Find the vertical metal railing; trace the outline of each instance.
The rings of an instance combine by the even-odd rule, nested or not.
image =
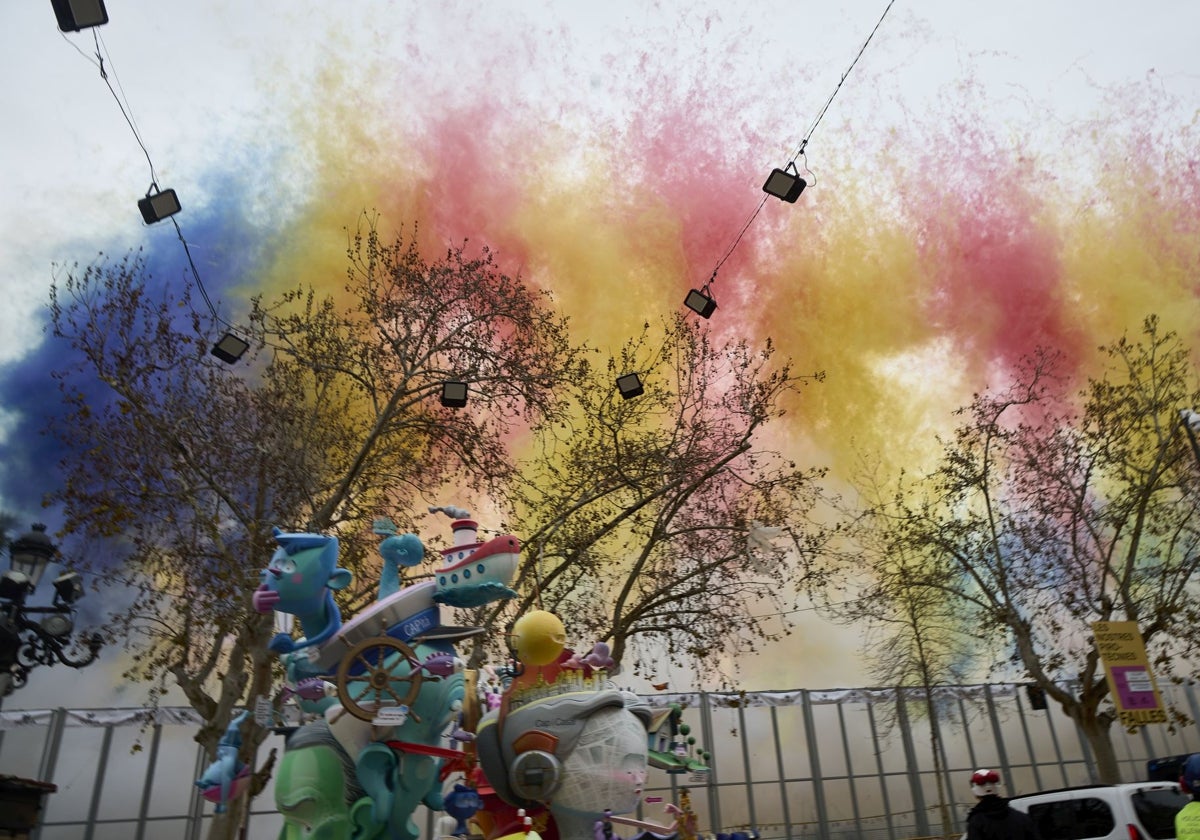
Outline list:
[[[780,735],[777,710],[776,706],[769,706],[771,729],[774,742],[777,772],[780,795],[781,809],[785,834],[785,840],[793,840],[791,815],[789,802],[790,798],[788,794],[782,740]]]
[[[1196,699],[1193,690],[1193,683],[1189,682],[1183,685],[1183,689],[1187,702],[1191,717],[1193,721],[1200,721],[1200,708],[1198,708]]]
[[[714,832],[722,825],[720,804],[717,742],[714,736],[714,728],[712,722],[711,699],[708,692],[701,692],[700,696],[701,704],[700,708],[702,733],[705,745],[712,755],[709,778],[709,783],[706,790],[711,825]]]
[[[1062,776],[1062,786],[1066,787],[1070,785],[1068,770],[1060,744],[1054,722],[1054,716],[1048,713],[1046,719],[1057,762]]]
[[[83,840],[92,840],[102,798],[105,779],[107,774],[108,760],[114,729],[112,725],[104,726],[104,733],[95,776],[85,832]]]
[[[744,704],[739,704],[737,708],[739,725],[742,736],[740,740],[743,760],[743,768],[746,790],[746,795],[750,827],[757,830],[758,821],[756,813],[752,770],[750,756],[750,739],[746,721]]]
[[[848,736],[843,705],[838,703],[837,707],[839,727],[841,732],[841,736],[852,810],[856,832],[862,833],[862,822],[853,769],[853,761]]]
[[[975,749],[974,742],[970,737],[968,725],[969,721],[968,713],[964,699],[960,695],[957,699],[957,703],[965,737],[964,739],[968,748],[969,764],[972,768],[978,769],[980,765]]]
[[[38,773],[38,779],[49,782],[53,781],[65,726],[67,713],[65,708],[60,707],[54,710],[50,724],[47,729],[46,738]]]
[[[154,726],[147,761],[147,768],[143,783],[143,792],[138,814],[137,831],[134,840],[145,840],[146,832],[146,827],[154,780],[163,728],[162,724],[156,722]]]
[[[59,706],[53,713],[48,727],[38,772],[38,780],[53,782],[67,716],[67,710]],[[39,840],[40,834],[40,827],[36,827],[30,834],[30,840]]]
[[[951,774],[951,768],[947,753],[945,740],[942,734],[938,716],[935,712],[930,718],[931,733],[934,737],[937,747],[941,768],[941,787],[944,794],[939,799],[939,810],[942,805],[942,799],[946,797],[950,798],[946,804],[951,813],[951,831],[957,824],[957,819],[954,815],[952,805],[955,786]],[[932,697],[926,700],[932,705]]]
[[[188,840],[199,840],[203,823],[204,801],[198,788],[194,787],[190,794],[187,829],[188,833]],[[198,745],[197,748],[193,778],[200,778],[207,765],[207,757],[203,745]]]
[[[1146,726],[1140,727],[1144,747],[1145,755],[1155,755],[1157,750],[1153,743],[1151,736],[1151,731],[1152,727]]]
[[[998,760],[1004,779],[1012,779],[1012,771],[997,711],[991,685],[984,685],[984,695],[987,713],[990,721]]]
[[[888,828],[888,840],[897,840],[896,829],[893,819],[887,784],[887,778],[883,763],[884,749],[880,746],[877,726],[874,713],[874,706],[868,703],[867,710],[868,718],[872,739],[873,750],[876,761],[877,775],[880,786],[881,798]]]
[[[819,744],[816,731],[810,693],[803,689],[800,693],[800,699],[809,757],[814,802],[818,823],[819,837],[823,840],[830,840],[828,825],[829,820],[821,771]]]
[[[1030,733],[1027,718],[1019,692],[1017,696],[1018,715],[1025,744],[1035,782],[1035,789],[1040,790],[1044,788],[1039,770],[1033,743]]]

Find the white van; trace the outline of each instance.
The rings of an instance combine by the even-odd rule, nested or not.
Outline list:
[[[1041,792],[1013,797],[1009,801],[1013,808],[1026,812],[1031,816],[1044,840],[1175,840],[1174,820],[1176,813],[1191,800],[1175,782],[1138,782],[1115,785],[1094,785]]]

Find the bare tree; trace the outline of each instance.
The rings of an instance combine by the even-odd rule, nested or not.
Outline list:
[[[106,542],[125,559],[119,568],[92,566],[103,578],[133,583],[128,608],[113,616],[109,629],[134,655],[127,677],[149,681],[152,703],[173,683],[205,720],[196,737],[212,754],[235,709],[271,692],[276,666],[266,646],[273,632],[271,617],[255,613],[249,598],[272,551],[271,527],[337,532],[342,544],[341,565],[361,573],[377,562],[369,524],[382,510],[411,509],[421,487],[452,473],[482,487],[494,486],[514,470],[502,440],[515,420],[554,415],[553,397],[559,378],[575,374],[577,353],[567,345],[564,320],[554,315],[544,295],[498,271],[487,251],[475,259],[456,248],[429,263],[401,239],[386,245],[371,222],[352,236],[345,304],[299,288],[268,304],[255,299],[249,328],[255,357],[231,369],[208,355],[210,325],[193,308],[187,287],[159,285],[138,255],[70,271],[52,290],[53,334],[70,344],[75,360],[56,374],[68,409],[51,429],[76,455],[63,461],[65,484],[55,500],[65,506],[67,534]],[[448,378],[469,384],[474,410],[456,412],[438,405],[437,393]],[[213,837],[232,837],[246,802],[214,822]],[[266,734],[258,726],[246,728],[242,756],[248,759]]]
[[[942,833],[948,837],[953,829],[945,772],[943,726],[934,689],[938,686],[962,684],[968,677],[967,665],[981,646],[972,626],[965,624],[960,605],[942,595],[941,582],[957,573],[946,553],[936,550],[917,553],[912,545],[894,539],[900,533],[886,524],[905,512],[906,476],[902,473],[893,491],[881,488],[876,471],[865,470],[856,482],[864,512],[852,517],[858,526],[845,529],[852,549],[842,560],[844,585],[815,592],[824,613],[837,621],[866,626],[864,654],[872,673],[883,685],[920,688],[924,701],[921,713],[930,725],[930,752],[935,776]],[[906,725],[898,714],[883,717],[884,726]],[[904,692],[897,691],[897,705],[906,702]],[[861,574],[865,565],[870,574]]]
[[[1179,421],[1180,409],[1197,403],[1197,371],[1178,335],[1160,332],[1156,317],[1146,318],[1140,340],[1122,338],[1107,347],[1105,374],[1091,379],[1073,402],[1062,385],[1060,357],[1044,350],[1029,358],[1011,386],[978,396],[959,413],[966,420],[945,447],[939,468],[926,480],[914,482],[886,517],[872,516],[898,554],[921,557],[929,572],[908,586],[930,590],[953,607],[961,624],[1009,642],[1009,655],[994,662],[995,673],[1019,668],[1080,725],[1095,755],[1101,780],[1118,782],[1120,774],[1108,731],[1116,717],[1091,624],[1125,619],[1139,623],[1160,679],[1191,676],[1188,660],[1176,655],[1197,641],[1196,609],[1191,588],[1200,558],[1200,475]],[[875,571],[884,572],[896,558],[879,557]],[[1175,721],[1186,719],[1181,711],[1171,710]]]
[[[632,661],[634,669],[652,675],[664,656],[674,663],[709,667],[727,664],[788,631],[780,615],[794,608],[794,583],[816,571],[809,564],[824,532],[806,520],[818,501],[819,470],[801,468],[765,445],[769,424],[783,413],[785,400],[822,375],[798,376],[788,363],[776,364],[771,344],[756,352],[739,342],[715,347],[705,329],[680,316],[656,332],[648,325],[602,368],[567,386],[572,410],[568,421],[544,426],[533,447],[536,456],[524,465],[515,513],[527,545],[519,575],[522,598],[478,613],[484,624],[511,619],[536,605],[560,613],[577,640],[607,642],[617,663]],[[622,400],[613,385],[617,375],[638,371],[646,392],[635,399]],[[778,543],[747,539],[752,535],[776,534]]]

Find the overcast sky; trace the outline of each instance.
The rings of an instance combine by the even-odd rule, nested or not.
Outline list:
[[[306,94],[316,102],[331,90],[306,85],[332,59],[351,71],[413,60],[423,88],[483,98],[499,57],[509,51],[527,90],[563,119],[622,109],[606,76],[612,57],[658,49],[671,54],[683,73],[710,65],[721,50],[738,50],[726,71],[760,90],[776,111],[771,118],[785,129],[765,159],[795,146],[888,5],[884,2],[755,2],[734,14],[722,3],[616,2],[606,4],[549,2],[282,2],[110,0],[110,24],[97,30],[109,55],[109,79],[119,83],[164,186],[176,186],[186,206],[195,206],[196,182],[233,151],[289,144],[289,107]],[[148,164],[95,65],[92,31],[60,34],[48,0],[5,4],[0,31],[7,115],[0,133],[0,279],[11,302],[0,314],[0,359],[13,357],[34,336],[51,262],[90,258],[93,243],[135,246],[148,236],[170,233],[144,230],[134,204],[150,184]],[[1184,0],[1130,4],[1106,0],[1019,1],[991,4],[898,0],[831,108],[830,122],[842,112],[860,115],[872,74],[887,73],[907,105],[918,110],[950,80],[969,72],[984,91],[996,117],[1030,118],[1022,104],[1031,96],[1045,103],[1044,119],[1063,122],[1095,112],[1107,89],[1154,74],[1164,88],[1199,103],[1200,71],[1193,34],[1200,30],[1200,5]]]

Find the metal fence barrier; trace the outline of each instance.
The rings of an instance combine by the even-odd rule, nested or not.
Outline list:
[[[711,752],[708,778],[650,773],[646,796],[674,802],[686,786],[703,833],[755,831],[765,840],[897,840],[961,835],[967,810],[974,804],[967,781],[975,768],[986,767],[1000,771],[1007,795],[1088,783],[1097,779],[1094,759],[1082,733],[1052,702],[1047,710],[1032,710],[1023,686],[988,684],[934,688],[931,717],[923,690],[907,688],[658,694],[645,698],[653,705],[680,703],[698,746]],[[152,719],[144,709],[58,710],[0,711],[0,774],[53,782],[59,790],[50,796],[36,840],[113,840],[204,837],[212,811],[193,784],[208,762],[192,737],[200,722],[190,708],[160,708]],[[1150,759],[1200,752],[1200,735],[1195,726],[1151,725],[1129,733],[1114,724],[1112,732],[1123,781],[1145,780]],[[274,840],[282,825],[269,785],[249,812],[244,835],[249,840]],[[1193,685],[1164,686],[1163,699],[1194,719],[1200,718]],[[670,822],[661,805],[645,804],[638,815],[661,824]],[[436,833],[435,814],[418,815],[431,839]],[[271,735],[261,749],[283,749],[283,737]]]

